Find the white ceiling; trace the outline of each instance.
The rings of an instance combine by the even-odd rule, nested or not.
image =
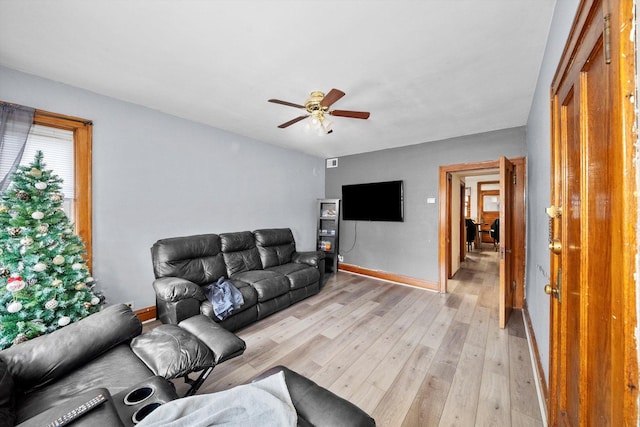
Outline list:
[[[235,0],[231,1],[209,0],[99,0],[0,0],[0,64],[8,67],[151,108],[270,143],[327,158],[420,143],[523,125],[526,123],[556,0]],[[280,130],[276,126],[300,115],[301,110],[267,102],[272,97],[302,105],[312,90],[329,91],[334,86],[347,94],[332,106],[337,109],[371,111],[370,120],[334,117],[334,133],[321,136],[305,130],[304,121]]]

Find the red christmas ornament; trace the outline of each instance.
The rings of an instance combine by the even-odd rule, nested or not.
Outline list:
[[[15,276],[17,277],[10,277],[7,281],[7,283],[6,288],[11,292],[16,292],[21,290],[25,287],[25,283],[20,276]]]

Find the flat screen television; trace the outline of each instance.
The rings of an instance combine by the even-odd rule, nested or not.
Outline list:
[[[342,186],[342,214],[343,220],[387,221],[398,222],[403,222],[403,181],[388,181],[383,182],[356,184]]]

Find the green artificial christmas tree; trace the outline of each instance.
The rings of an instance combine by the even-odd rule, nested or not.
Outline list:
[[[95,283],[90,274],[84,258],[85,250],[84,242],[73,232],[73,227],[62,208],[63,196],[60,190],[62,180],[50,170],[46,170],[42,152],[38,151],[33,162],[27,167],[20,165],[12,177],[12,182],[8,189],[2,193],[0,200],[0,350],[4,348],[53,331],[99,310],[102,303],[102,297],[93,290]]]

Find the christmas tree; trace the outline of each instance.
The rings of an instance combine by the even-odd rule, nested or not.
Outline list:
[[[103,298],[93,290],[95,283],[86,264],[84,242],[73,232],[73,226],[62,209],[63,195],[60,191],[62,180],[50,170],[46,170],[42,152],[38,151],[33,162],[28,166],[19,166],[13,175],[11,186],[0,196],[0,350],[57,329],[99,310]]]

